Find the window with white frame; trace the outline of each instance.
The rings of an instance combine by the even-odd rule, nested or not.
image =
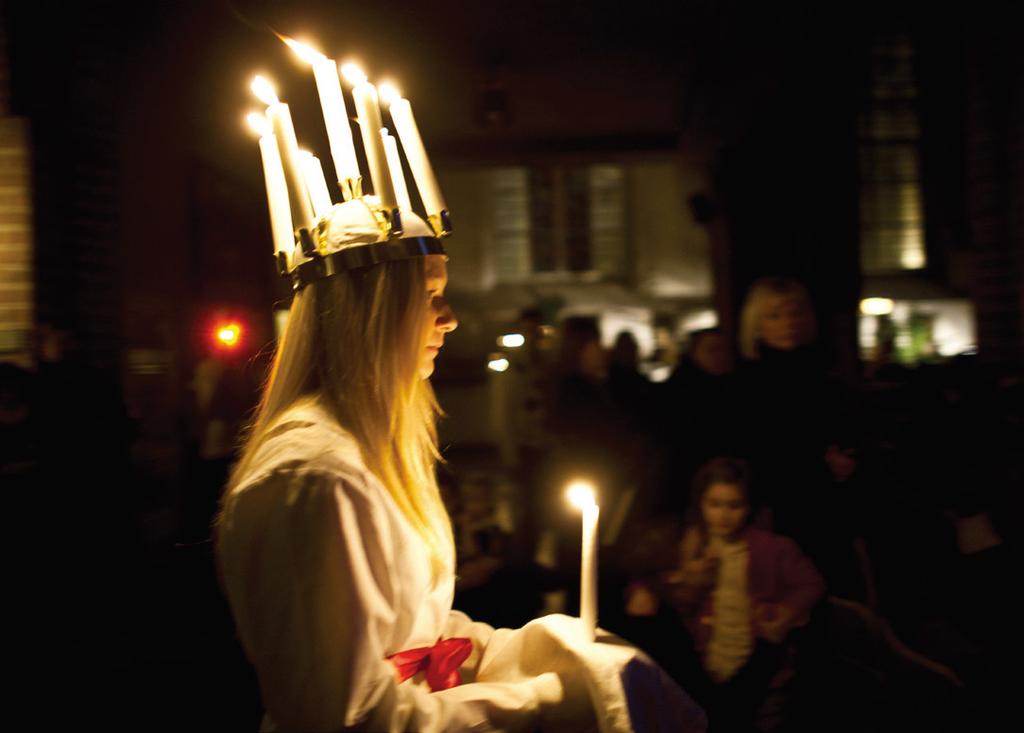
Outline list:
[[[627,228],[625,174],[622,165],[596,165],[495,167],[490,174],[493,214],[493,239],[497,249],[495,262],[498,280],[506,282],[527,280],[548,275],[595,274],[612,279],[626,275],[626,234]]]

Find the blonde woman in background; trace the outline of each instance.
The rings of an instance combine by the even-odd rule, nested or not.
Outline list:
[[[764,277],[751,284],[740,318],[739,350],[743,360],[739,373],[744,456],[748,457],[760,482],[759,489],[769,510],[772,530],[795,539],[821,570],[833,593],[862,598],[867,591],[852,548],[857,531],[853,515],[841,506],[839,486],[851,480],[856,468],[853,447],[856,430],[851,401],[838,383],[827,374],[824,355],[819,346],[817,321],[809,293],[801,283],[786,277]]]

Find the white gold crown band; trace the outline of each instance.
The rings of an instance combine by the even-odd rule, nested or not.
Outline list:
[[[378,264],[387,261],[399,260],[436,254],[441,256],[446,254],[441,240],[433,237],[411,237],[402,239],[352,246],[324,256],[317,256],[297,266],[290,274],[294,290],[298,290],[315,281],[346,271]]]

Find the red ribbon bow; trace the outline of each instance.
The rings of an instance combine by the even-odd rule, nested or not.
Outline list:
[[[399,684],[421,671],[425,671],[425,677],[432,691],[444,690],[460,685],[462,681],[459,668],[472,653],[472,641],[467,638],[451,638],[437,641],[432,647],[423,647],[402,651],[387,657],[397,670]]]

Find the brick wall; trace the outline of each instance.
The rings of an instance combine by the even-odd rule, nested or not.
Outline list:
[[[979,355],[988,363],[1018,367],[1024,360],[1024,53],[1014,34],[1024,19],[1019,9],[980,4],[971,14],[968,49],[967,134],[966,148],[969,222],[973,264],[971,289],[977,312]]]
[[[30,365],[29,336],[33,319],[34,286],[33,281],[33,252],[30,138],[28,120],[10,116],[10,68],[4,23],[0,22],[0,360]],[[4,7],[0,5],[0,18]]]

